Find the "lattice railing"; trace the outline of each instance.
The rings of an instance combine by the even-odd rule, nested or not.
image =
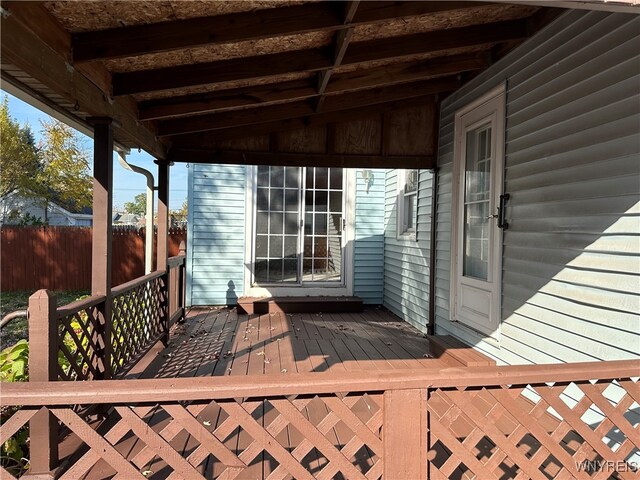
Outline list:
[[[117,375],[131,365],[150,345],[154,343],[168,330],[168,320],[165,316],[163,310],[166,300],[166,279],[161,272],[155,272],[118,287],[112,290],[111,326],[110,337],[111,367],[113,375]]]
[[[103,377],[105,369],[103,360],[105,347],[104,340],[104,327],[98,306],[105,301],[105,296],[96,296],[81,300],[57,309],[57,340],[58,354],[57,371],[59,380],[75,381],[90,380]]]
[[[0,442],[12,435],[40,409],[46,408],[88,447],[62,463],[61,478],[211,478],[326,479],[339,478],[360,479],[475,478],[480,479],[541,478],[637,478],[636,464],[640,441],[638,360],[564,365],[513,367],[471,367],[414,371],[322,373],[261,376],[112,381],[83,383],[52,382],[46,392],[29,384],[4,386],[3,401],[8,405],[22,405],[21,410],[3,425]],[[96,431],[73,412],[72,403],[113,406],[107,422]]]
[[[38,291],[30,298],[29,313],[30,371],[37,382],[55,380],[80,381],[109,378],[125,373],[157,340],[166,335],[173,323],[184,317],[185,253],[182,244],[180,254],[169,259],[167,271],[157,271],[112,289],[108,296],[98,294],[57,308],[55,295],[45,290]]]
[[[438,388],[430,392],[429,404],[431,441],[430,449],[432,478],[582,478],[606,479],[611,478],[638,478],[640,431],[639,391],[636,379],[610,380],[542,383],[525,386],[496,386],[460,389],[454,388]]]

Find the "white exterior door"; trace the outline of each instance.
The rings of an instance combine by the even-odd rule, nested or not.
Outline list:
[[[502,228],[506,225],[501,217],[500,198],[503,192],[504,146],[504,120],[505,98],[504,88],[499,88],[458,112],[455,121],[454,197],[452,231],[452,318],[486,335],[497,338],[500,322]]]

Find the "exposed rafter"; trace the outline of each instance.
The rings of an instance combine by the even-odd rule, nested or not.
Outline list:
[[[324,102],[324,93],[332,75],[334,69],[340,66],[345,55],[354,30],[352,22],[360,2],[359,0],[350,0],[345,5],[345,11],[344,24],[350,27],[337,31],[334,37],[334,60],[332,68],[320,72],[318,82],[318,97],[316,105],[316,111],[320,111]]]
[[[202,115],[185,118],[166,120],[158,123],[158,135],[163,136],[169,136],[270,122],[318,114],[315,108],[308,101],[300,101],[278,105]],[[394,86],[366,90],[328,97],[324,106],[324,112],[334,112],[405,99],[419,97],[426,95],[452,91],[459,87],[459,80],[455,77],[446,77],[432,80],[421,81],[405,84],[402,89]]]
[[[334,63],[331,53],[321,48],[206,63],[114,74],[113,87],[114,95],[123,95],[202,85],[221,82],[280,75],[293,72],[326,70],[333,67]],[[396,37],[391,42],[387,39],[366,41],[351,44],[342,62],[344,64],[353,64],[423,53],[429,53],[459,48],[496,43],[525,38],[529,30],[527,20],[513,20]]]
[[[522,39],[529,35],[530,27],[526,19],[520,19],[434,31],[396,37],[391,41],[386,38],[352,43],[343,60],[343,64],[355,64],[383,59],[473,46]]]
[[[73,35],[73,56],[75,62],[82,62],[140,55],[205,45],[245,41],[278,36],[298,34],[319,30],[335,30],[344,28],[345,15],[341,8],[341,2],[320,2],[316,3],[208,17],[204,17],[78,33]],[[471,2],[428,2],[407,1],[403,2],[367,2],[356,17],[352,15],[349,23],[358,24],[384,21],[393,18],[416,16],[445,11],[480,7],[483,3]]]
[[[147,120],[206,113],[279,103],[286,101],[296,101],[316,96],[317,92],[311,80],[303,79],[257,86],[217,91],[205,94],[198,94],[141,102],[139,108],[140,120]],[[419,62],[413,62],[356,71],[340,74],[334,74],[325,91],[325,95],[333,95],[342,93],[410,82],[481,69],[489,65],[489,54],[465,54],[435,58]]]
[[[113,75],[113,92],[116,96],[209,84],[247,79],[281,75],[296,72],[311,72],[330,68],[333,63],[330,58],[330,51],[326,49],[310,49],[290,52],[235,59],[206,63],[194,64],[117,74]]]

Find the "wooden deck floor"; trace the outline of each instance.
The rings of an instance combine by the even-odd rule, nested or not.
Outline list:
[[[430,340],[416,329],[384,309],[370,308],[361,313],[342,313],[292,314],[276,313],[260,315],[237,314],[235,309],[208,309],[191,309],[185,323],[174,330],[169,344],[145,370],[139,373],[139,378],[167,378],[200,376],[276,374],[335,371],[407,369],[426,367],[441,367],[446,364],[453,365],[457,363],[437,357],[438,351]]]
[[[235,309],[217,308],[204,308],[190,310],[186,322],[173,330],[168,348],[155,352],[155,358],[130,373],[129,378],[164,378],[239,375],[285,375],[297,372],[310,372],[407,369],[428,367],[457,366],[461,364],[445,357],[437,358],[437,350],[428,337],[384,309],[370,308],[361,313],[341,314],[292,314],[276,313],[260,315],[237,314]],[[116,445],[118,451],[144,472],[152,472],[152,478],[166,478],[171,476],[171,470],[160,456],[134,436],[125,436]],[[186,458],[193,454],[199,442],[185,432],[171,432],[171,417],[161,409],[150,410],[145,420],[155,431],[166,437],[170,444]],[[278,467],[278,463],[263,451],[236,479],[265,479]],[[222,425],[227,417],[217,405],[210,405],[196,415],[212,432]],[[305,417],[318,425],[329,412],[324,402],[317,399],[309,402],[303,410]],[[245,432],[238,430],[223,441],[236,454],[243,452],[252,440]],[[302,435],[293,428],[287,427],[275,438],[291,452],[303,440]],[[364,423],[375,414],[378,408],[375,398],[365,398],[354,406],[354,411]],[[332,429],[329,437],[335,446],[344,447],[355,435],[341,422]],[[301,462],[311,472],[319,472],[329,461],[314,448]],[[91,479],[113,478],[115,471],[101,459],[84,478]],[[211,457],[200,464],[199,470],[207,478],[217,478],[223,467]],[[278,414],[267,406],[257,407],[252,416],[263,425],[269,425]],[[364,447],[354,455],[354,461],[374,465],[374,453]],[[112,427],[108,421],[99,428],[105,433]]]

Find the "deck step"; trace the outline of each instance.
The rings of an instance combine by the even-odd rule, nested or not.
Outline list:
[[[429,339],[436,354],[444,360],[448,358],[456,361],[465,366],[495,366],[496,362],[491,358],[476,350],[472,347],[449,335],[443,336],[430,336]]]
[[[362,312],[363,308],[363,304],[361,299],[357,297],[335,296],[307,296],[303,297],[269,297],[265,298],[253,297],[242,297],[238,299],[238,313],[243,314],[289,313],[355,313]]]

